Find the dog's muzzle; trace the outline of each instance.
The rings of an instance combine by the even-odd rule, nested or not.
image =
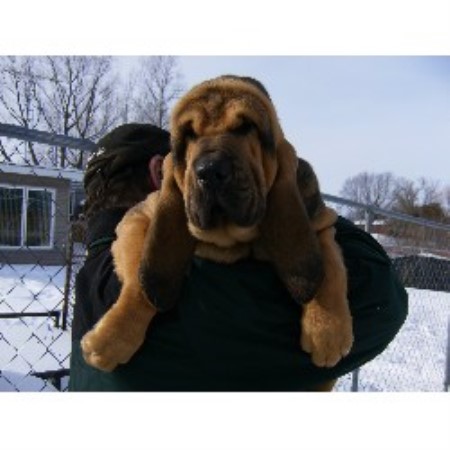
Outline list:
[[[264,201],[255,185],[255,181],[250,170],[243,170],[238,161],[227,151],[207,151],[200,155],[193,164],[193,169],[196,183],[189,213],[192,224],[201,229],[213,229],[229,223],[244,227],[254,226],[262,218],[264,211]]]

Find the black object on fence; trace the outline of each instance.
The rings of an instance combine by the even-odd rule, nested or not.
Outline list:
[[[60,319],[61,311],[57,310],[50,310],[52,311],[40,312],[16,312],[0,313],[0,319],[14,319],[28,317],[53,317],[55,320],[55,324],[58,328]]]
[[[399,257],[393,259],[393,265],[400,279],[405,286],[421,289],[426,289],[446,292],[450,292],[450,261],[447,259],[443,259],[432,257],[415,255]]]
[[[32,372],[31,375],[33,376],[49,382],[59,391],[61,391],[61,382],[63,377],[69,376],[69,369],[63,368],[64,369],[50,370],[42,372]]]

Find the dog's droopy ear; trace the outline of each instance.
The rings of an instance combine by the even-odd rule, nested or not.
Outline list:
[[[155,213],[151,218],[151,222],[145,240],[143,252],[143,257],[139,271],[140,282],[148,298],[159,311],[165,311],[173,307],[179,297],[185,276],[189,268],[194,251],[195,241],[188,229],[183,198],[175,179],[173,169],[172,155],[170,153],[165,159],[163,169],[163,179]]]
[[[278,170],[275,180],[268,194],[266,215],[261,225],[261,245],[274,265],[278,273],[294,300],[299,303],[303,303],[312,299],[323,279],[324,273],[319,243],[309,221],[306,209],[297,185],[297,157],[294,149],[290,143],[284,139],[277,147]]]

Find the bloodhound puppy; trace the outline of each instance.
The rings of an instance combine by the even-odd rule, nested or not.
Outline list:
[[[175,106],[171,120],[171,152],[164,161],[162,187],[130,210],[116,228],[117,238],[112,247],[116,271],[122,283],[122,290],[116,303],[82,340],[83,355],[89,364],[106,371],[112,370],[119,364],[127,362],[143,342],[147,327],[156,313],[171,308],[179,296],[182,282],[194,254],[220,262],[231,263],[248,256],[271,262],[295,301],[303,305],[299,343],[317,366],[333,366],[350,351],[352,343],[352,323],[346,296],[347,282],[342,256],[334,238],[334,224],[337,214],[323,203],[315,173],[307,162],[297,157],[295,150],[285,138],[269,95],[262,84],[251,78],[227,75],[204,82],[191,89]]]

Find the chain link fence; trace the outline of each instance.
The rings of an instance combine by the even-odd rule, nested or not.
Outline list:
[[[325,199],[329,205],[370,233],[384,248],[392,260],[394,268],[407,289],[409,297],[409,313],[405,323],[394,340],[383,353],[353,373],[340,379],[336,387],[337,391],[438,391],[447,390],[449,385],[450,305],[450,225],[441,224],[391,211],[386,211],[369,205],[365,205],[332,196],[326,195]]]
[[[7,124],[0,124],[0,250],[0,391],[45,391],[66,390],[68,380],[70,352],[70,330],[74,288],[74,277],[84,258],[83,229],[77,218],[82,194],[81,183],[83,174],[82,170],[72,168],[77,161],[82,167],[86,152],[94,148],[94,144],[89,141],[32,130]],[[71,168],[61,167],[61,161],[65,161]]]
[[[92,142],[23,129],[0,123],[0,135],[20,140],[12,161],[0,156],[0,391],[45,391],[66,390],[69,372],[71,318],[73,309],[75,276],[83,262],[85,251],[83,243],[84,224],[76,218],[80,197],[82,170],[58,169],[32,164],[26,157],[26,146],[30,141],[49,146],[71,148],[71,157],[76,156],[76,151],[86,153],[94,147]],[[336,391],[441,391],[449,387],[449,362],[450,272],[450,227],[326,195],[326,201],[339,212],[370,232],[386,249],[409,293],[409,315],[404,326],[385,352],[358,370],[339,380]]]

